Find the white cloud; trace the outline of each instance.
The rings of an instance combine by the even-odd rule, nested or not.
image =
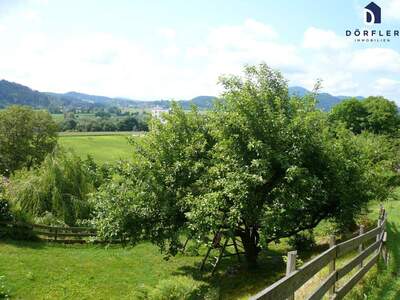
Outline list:
[[[375,89],[379,92],[386,92],[393,93],[397,92],[398,93],[400,90],[400,80],[395,80],[387,78],[380,78],[375,81]],[[400,95],[397,94],[397,98],[398,97],[400,97]]]
[[[389,78],[378,78],[374,83],[373,88],[371,91],[371,95],[382,95],[392,100],[397,102],[397,105],[400,105],[400,80],[396,80]]]
[[[393,19],[400,20],[400,0],[381,0],[378,4],[382,6],[384,17],[387,17]]]
[[[160,28],[158,29],[158,33],[163,37],[169,40],[175,39],[176,35],[176,31],[174,29],[165,27],[164,28]]]
[[[189,59],[194,59],[198,58],[207,57],[209,54],[209,48],[205,46],[199,46],[197,47],[189,47],[186,51],[186,57]]]
[[[345,48],[349,46],[349,41],[343,37],[339,36],[334,32],[329,30],[325,30],[313,27],[309,27],[304,34],[303,47],[311,49],[341,49]]]
[[[181,52],[180,48],[175,44],[172,44],[161,50],[163,55],[168,58],[177,57]]]
[[[221,26],[214,29],[210,32],[208,39],[210,44],[217,48],[222,48],[231,47],[233,50],[243,48],[247,48],[249,43],[256,41],[263,42],[270,41],[278,37],[278,35],[275,30],[271,27],[265,24],[256,21],[251,19],[247,19],[242,25],[230,26]]]
[[[392,49],[386,48],[369,48],[355,51],[354,50],[352,60],[350,64],[351,68],[357,71],[372,71],[379,72],[377,71],[396,72],[400,72],[400,53]]]
[[[269,26],[259,22],[250,19],[245,21],[242,25],[232,26],[224,26],[212,29],[205,43],[197,48],[189,48],[189,56],[207,56],[212,66],[220,70],[219,73],[225,73],[239,68],[247,63],[259,63],[264,61],[275,67],[283,68],[287,67],[289,68],[301,66],[302,62],[295,46],[282,43],[276,40],[278,34]]]
[[[23,19],[29,22],[38,22],[42,19],[41,18],[38,12],[33,10],[26,10],[28,11],[24,11],[20,14]]]

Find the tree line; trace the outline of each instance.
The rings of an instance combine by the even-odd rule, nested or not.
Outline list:
[[[95,111],[94,115],[89,117],[82,116],[78,113],[70,112],[64,113],[64,119],[59,124],[59,131],[77,131],[81,132],[112,131],[148,131],[148,122],[151,116],[147,113],[131,112],[122,112],[119,108],[113,107],[109,108]]]

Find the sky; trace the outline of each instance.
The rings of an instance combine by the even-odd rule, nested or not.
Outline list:
[[[148,100],[163,99],[190,99],[199,95],[209,95],[218,96],[222,91],[217,78],[224,74],[240,74],[244,65],[264,62],[283,73],[290,86],[301,86],[311,90],[318,78],[322,80],[323,91],[336,95],[358,96],[381,95],[400,103],[400,37],[392,37],[390,42],[363,43],[354,41],[354,37],[346,37],[345,30],[400,30],[400,0],[375,0],[382,9],[382,24],[368,25],[364,23],[364,7],[371,1],[351,0],[261,0],[227,0],[202,1],[182,0],[107,0],[0,0],[0,78],[26,85],[36,90],[54,92],[76,91],[98,95]]]

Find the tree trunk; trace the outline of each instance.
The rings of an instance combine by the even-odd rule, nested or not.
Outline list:
[[[246,261],[248,265],[249,268],[255,268],[257,265],[257,260],[259,251],[260,252],[258,231],[257,227],[250,227],[252,228],[247,228],[239,234],[241,238],[245,253]]]

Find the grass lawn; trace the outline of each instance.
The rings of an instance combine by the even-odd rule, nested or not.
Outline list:
[[[119,135],[115,134],[111,135],[100,135],[95,133],[94,135],[61,135],[59,138],[60,145],[68,149],[72,149],[77,154],[83,158],[87,158],[87,155],[91,155],[97,163],[113,162],[119,159],[129,159],[132,152],[133,151],[127,140],[128,134]]]
[[[222,299],[245,299],[284,276],[285,264],[282,258],[288,251],[285,241],[277,245],[272,243],[268,251],[263,251],[259,261],[259,268],[249,271],[244,264],[238,264],[236,257],[224,258],[217,273],[211,278],[209,271],[202,273],[198,270],[206,248],[202,247],[199,254],[193,253],[194,245],[189,245],[187,253],[178,255],[166,261],[155,246],[147,242],[134,247],[123,248],[117,245],[108,247],[97,245],[61,245],[48,243],[1,241],[0,246],[0,275],[5,275],[6,283],[14,299],[133,299],[133,292],[143,286],[153,287],[162,279],[170,278],[177,275],[185,275],[206,283],[211,287],[218,289]],[[400,299],[400,280],[399,276],[400,256],[400,202],[392,201],[384,204],[389,214],[388,231],[388,244],[390,251],[390,265],[386,269],[381,263],[379,267],[373,267],[348,296],[347,299],[377,299],[381,300]],[[307,296],[325,275],[320,276],[308,283],[297,295],[297,299]],[[311,253],[299,253],[302,261],[308,261],[310,257],[323,251],[324,246],[319,246]],[[375,220],[377,218],[378,204],[372,203],[370,217]],[[338,266],[342,265],[345,261],[338,261]],[[345,257],[346,262],[351,257]]]
[[[161,279],[169,278],[175,275],[187,275],[215,287],[219,290],[222,299],[246,299],[264,286],[278,279],[283,274],[284,266],[280,252],[270,252],[264,256],[259,269],[252,272],[248,271],[243,265],[239,265],[234,258],[224,260],[219,272],[211,278],[207,272],[201,274],[198,270],[202,256],[179,255],[166,261],[155,246],[145,242],[135,247],[125,248],[118,246],[107,247],[96,245],[61,245],[32,242],[18,242],[2,241],[0,245],[0,275],[5,275],[7,285],[11,292],[13,299],[132,299],[134,291],[144,285],[153,287]]]

